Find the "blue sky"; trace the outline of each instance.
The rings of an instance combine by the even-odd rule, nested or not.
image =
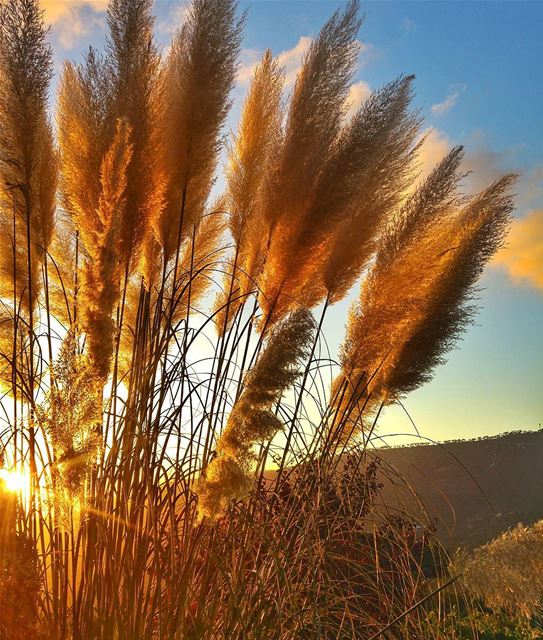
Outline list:
[[[466,181],[466,190],[480,189],[503,171],[522,172],[517,191],[517,209],[509,246],[491,266],[482,281],[481,312],[459,348],[437,372],[434,382],[409,396],[403,404],[423,436],[438,440],[494,434],[513,429],[537,428],[543,421],[543,116],[542,38],[543,2],[409,2],[366,2],[361,3],[365,18],[360,34],[362,49],[352,99],[358,104],[369,92],[401,74],[415,74],[416,104],[426,119],[425,127],[431,128],[423,154],[426,169],[439,160],[453,143],[466,145],[466,168],[474,172]],[[319,29],[341,2],[322,0],[257,0],[239,3],[248,13],[239,77],[228,127],[234,128],[252,67],[266,47],[279,57],[293,80],[303,52]],[[52,27],[51,39],[56,49],[57,69],[64,58],[76,59],[89,44],[99,45],[103,37],[105,0],[41,0]],[[166,46],[176,23],[182,18],[185,3],[172,0],[155,1],[157,39]],[[396,433],[413,433],[413,427],[403,408],[388,408],[381,420],[380,433],[391,445],[407,440],[406,436],[391,437]],[[332,346],[340,343],[348,301],[331,310],[327,328]]]

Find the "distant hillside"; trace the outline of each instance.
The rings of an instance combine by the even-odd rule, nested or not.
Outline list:
[[[453,441],[438,445],[418,445],[405,447],[377,449],[375,453],[382,461],[379,476],[385,486],[382,493],[383,503],[389,505],[400,503],[413,515],[420,514],[420,507],[407,485],[419,496],[430,517],[437,518],[438,534],[444,545],[451,550],[460,545],[475,546],[485,543],[506,529],[520,522],[530,524],[543,518],[543,430],[535,432],[512,432],[500,436],[467,441]],[[389,477],[397,475],[392,483]]]

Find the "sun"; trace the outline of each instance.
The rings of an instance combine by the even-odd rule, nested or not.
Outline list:
[[[18,471],[14,470],[0,469],[0,487],[9,492],[16,493],[24,492],[28,486],[29,480],[28,476]]]

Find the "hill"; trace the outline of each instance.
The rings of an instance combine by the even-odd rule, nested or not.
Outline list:
[[[408,512],[416,517],[421,516],[421,502],[429,517],[436,520],[438,535],[445,547],[451,550],[461,545],[471,547],[485,543],[503,531],[520,522],[530,524],[543,518],[543,430],[532,432],[511,432],[499,436],[463,441],[452,441],[434,445],[416,445],[404,447],[376,449],[375,454],[380,460],[379,480],[383,483],[382,500],[385,505],[401,505]]]

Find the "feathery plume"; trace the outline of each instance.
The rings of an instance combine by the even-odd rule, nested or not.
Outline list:
[[[254,456],[253,449],[256,443],[270,441],[283,426],[272,410],[273,406],[293,383],[298,375],[297,364],[307,356],[315,330],[315,323],[308,309],[298,309],[279,324],[272,332],[265,347],[253,368],[247,376],[243,392],[233,408],[224,431],[217,442],[216,456],[207,467],[197,489],[199,499],[198,510],[200,519],[207,517],[214,520],[222,515],[231,500],[244,498],[251,484],[249,473]]]
[[[103,159],[109,148],[115,129],[115,123],[111,121],[109,113],[111,109],[111,85],[102,60],[96,51],[90,49],[83,65],[75,66],[69,63],[65,64],[60,83],[57,113],[57,127],[60,152],[60,178],[61,200],[64,209],[73,219],[75,228],[79,233],[82,251],[92,251],[99,222],[96,212],[101,192],[101,178],[100,173]]]
[[[241,246],[247,233],[247,223],[262,207],[262,185],[266,175],[270,168],[270,162],[282,116],[281,97],[284,80],[283,72],[268,49],[255,71],[243,109],[237,135],[229,152],[229,164],[227,170],[228,186],[225,205],[229,214],[229,227],[235,242]]]
[[[111,147],[105,155],[101,169],[101,193],[96,215],[94,236],[88,249],[89,259],[85,266],[82,292],[83,324],[86,334],[89,356],[98,377],[104,379],[108,376],[114,341],[115,325],[112,314],[119,297],[120,280],[119,265],[119,246],[126,202],[127,171],[131,157],[130,129],[125,121],[120,120]]]
[[[55,382],[43,403],[36,408],[37,420],[48,437],[54,452],[55,506],[58,510],[59,525],[69,526],[70,518],[75,515],[79,516],[84,508],[85,480],[100,448],[100,438],[96,431],[96,426],[102,419],[101,391],[85,357],[80,353],[78,336],[73,325],[63,341],[57,361],[52,365]]]
[[[273,277],[284,282],[281,291],[282,300],[275,303],[275,313],[280,314],[291,305],[302,304],[312,307],[326,298],[333,303],[343,298],[360,274],[375,249],[377,236],[383,222],[398,203],[411,177],[416,148],[415,141],[419,126],[418,115],[407,113],[412,96],[411,88],[412,76],[396,80],[371,96],[341,133],[333,147],[318,179],[306,217],[305,225],[296,236],[281,233],[271,242],[268,264]]]
[[[32,314],[42,286],[39,276],[38,262],[44,261],[51,240],[54,222],[57,163],[52,134],[47,113],[47,94],[52,72],[52,53],[46,41],[46,32],[37,0],[9,0],[0,6],[0,224],[3,234],[11,240],[2,246],[13,248],[2,252],[2,274],[12,274],[4,283],[3,288],[10,288],[10,281],[17,280],[20,284],[15,305],[21,305],[28,314]],[[13,250],[17,255],[14,261]]]
[[[305,204],[311,193],[313,185],[321,170],[322,165],[339,133],[344,112],[344,104],[353,74],[359,47],[356,38],[360,25],[357,0],[351,0],[342,12],[338,10],[323,27],[307,53],[297,78],[289,108],[283,144],[273,188],[279,186],[280,190],[270,195],[267,210],[267,218],[270,229],[274,229],[280,219],[299,214],[299,208]]]
[[[323,177],[321,191],[316,198],[321,207],[341,213],[341,222],[326,248],[322,281],[325,291],[331,302],[335,302],[343,298],[359,276],[376,248],[380,229],[400,203],[402,194],[413,176],[413,166],[417,150],[415,140],[419,130],[420,119],[417,113],[409,113],[408,109],[412,99],[412,75],[397,79],[371,95],[351,121],[339,143],[337,152]]]
[[[162,95],[163,105],[159,131],[161,140],[159,172],[165,177],[165,206],[157,225],[157,235],[163,249],[165,262],[171,259],[180,247],[180,241],[187,237],[202,215],[212,186],[220,142],[219,135],[229,107],[228,95],[234,83],[243,19],[236,19],[236,2],[232,0],[195,0],[190,6],[185,23],[175,36],[162,73]]]
[[[326,212],[320,219],[309,212],[315,185],[340,133],[349,85],[353,75],[358,49],[356,37],[360,24],[357,14],[358,0],[351,0],[342,13],[338,11],[325,25],[309,49],[296,82],[288,113],[283,142],[277,160],[275,170],[268,183],[265,213],[261,233],[268,235],[266,262],[260,283],[259,302],[267,317],[271,313],[278,319],[291,307],[288,292],[283,301],[278,300],[288,275],[290,281],[289,265],[284,266],[284,258],[295,254],[298,250],[297,242],[313,229],[318,229],[326,218]]]
[[[400,348],[405,333],[416,319],[422,308],[421,300],[427,293],[427,286],[434,273],[434,247],[428,243],[428,238],[436,238],[435,229],[446,214],[452,215],[456,202],[456,189],[459,177],[457,172],[462,156],[462,149],[453,150],[434,170],[422,185],[389,221],[379,243],[379,248],[372,268],[362,284],[359,302],[350,311],[345,340],[341,350],[342,373],[334,384],[333,395],[337,395],[341,386],[347,382],[350,391],[344,395],[344,404],[367,401],[367,382],[371,375],[374,389],[378,384],[378,380],[385,376],[385,360],[392,363],[394,359],[391,350]],[[353,396],[354,388],[358,392]]]
[[[122,274],[130,275],[138,265],[143,238],[161,209],[162,187],[155,164],[156,126],[158,104],[157,85],[159,58],[152,36],[151,0],[111,0],[107,15],[109,30],[106,55],[103,59],[94,50],[90,50],[83,66],[66,65],[60,87],[58,125],[61,153],[63,203],[66,210],[72,217],[81,242],[82,261],[85,265],[85,283],[82,301],[85,305],[83,325],[86,330],[90,357],[95,363],[99,377],[107,376],[112,350],[112,341],[115,328],[112,314],[119,299]]]
[[[132,154],[127,170],[126,203],[122,231],[119,240],[119,250],[123,264],[127,263],[129,273],[138,265],[138,257],[145,234],[156,221],[162,206],[163,182],[158,172],[156,154],[158,143],[158,133],[157,124],[160,106],[158,83],[160,58],[152,34],[154,19],[151,14],[152,0],[111,0],[108,6],[107,17],[109,36],[106,44],[107,54],[104,64],[112,86],[111,118],[126,120],[131,129]]]
[[[502,243],[512,206],[508,191],[515,177],[507,175],[459,210],[456,189],[459,177],[457,171],[462,155],[460,149],[453,149],[403,207],[400,215],[393,220],[385,233],[374,264],[362,286],[359,302],[351,310],[345,341],[342,347],[342,372],[333,385],[332,396],[342,396],[338,416],[350,412],[355,423],[363,411],[369,413],[382,401],[390,402],[430,380],[434,369],[453,346],[469,322],[473,311],[468,304],[474,293],[474,286],[486,263]]]
[[[398,361],[387,382],[387,395],[392,398],[401,397],[431,380],[438,365],[445,362],[445,354],[454,348],[462,333],[471,322],[476,311],[474,302],[476,291],[474,287],[488,262],[503,244],[507,231],[513,206],[510,190],[516,180],[515,175],[507,175],[498,180],[467,204],[450,234],[448,240],[444,239],[445,263],[441,276],[432,289],[432,295],[427,302],[424,319],[404,344]]]
[[[216,306],[225,310],[228,302],[236,301],[229,310],[228,325],[238,308],[253,289],[259,263],[259,255],[263,239],[262,230],[264,211],[266,204],[266,185],[272,173],[281,138],[280,132],[282,115],[281,97],[285,76],[268,49],[255,71],[243,109],[237,135],[229,152],[229,162],[226,173],[227,185],[225,204],[228,214],[229,229],[235,244],[235,265],[227,265],[224,290],[218,299]],[[224,325],[224,313],[220,313],[217,324],[221,331]]]

